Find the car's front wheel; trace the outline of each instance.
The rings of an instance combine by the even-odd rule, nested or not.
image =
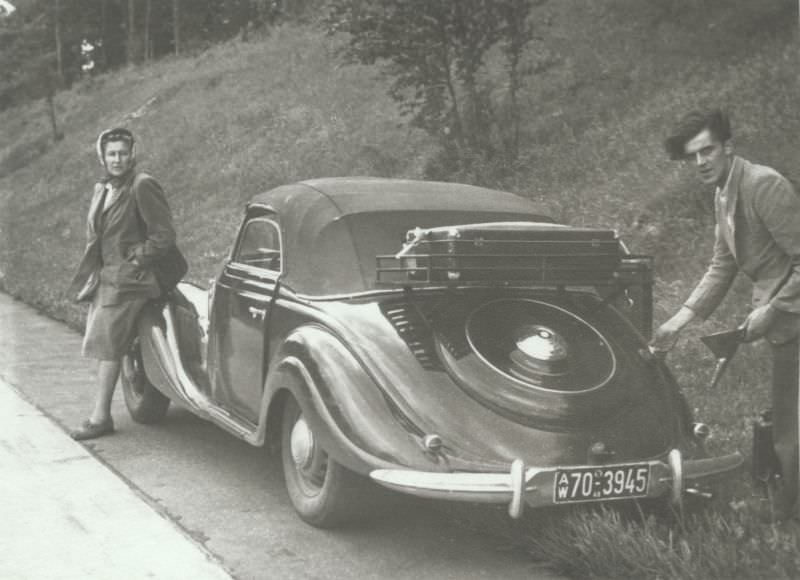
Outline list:
[[[123,357],[122,362],[120,376],[125,403],[133,419],[138,423],[150,424],[159,422],[165,417],[171,400],[157,390],[149,381],[145,372],[139,343],[137,339],[128,353]]]
[[[293,398],[289,398],[284,408],[282,425],[281,452],[285,483],[294,508],[302,519],[313,526],[323,528],[334,527],[354,518],[363,511],[364,492],[368,482],[335,461],[323,449],[319,440],[308,424],[298,404]]]

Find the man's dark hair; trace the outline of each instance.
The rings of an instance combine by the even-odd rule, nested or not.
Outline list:
[[[667,153],[672,160],[682,160],[685,156],[685,144],[707,128],[714,139],[723,142],[729,140],[732,136],[729,118],[725,112],[719,109],[714,109],[707,111],[693,111],[685,115],[676,125],[671,135],[665,140],[664,145]]]

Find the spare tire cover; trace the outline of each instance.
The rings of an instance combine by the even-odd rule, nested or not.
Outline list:
[[[519,422],[545,426],[568,428],[604,420],[636,401],[644,391],[643,383],[654,380],[638,353],[639,344],[626,325],[605,306],[595,303],[593,308],[569,308],[549,302],[524,298],[503,298],[482,303],[472,309],[457,323],[451,320],[437,335],[438,354],[447,371],[464,391],[482,403]],[[465,348],[452,348],[463,340]]]

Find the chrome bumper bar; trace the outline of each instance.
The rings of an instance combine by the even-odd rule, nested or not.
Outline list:
[[[521,459],[517,459],[511,464],[510,473],[449,473],[427,472],[399,469],[379,469],[371,472],[369,477],[383,486],[399,492],[426,498],[485,503],[508,503],[510,517],[521,518],[525,505],[536,507],[555,505],[555,477],[558,470],[595,468],[600,469],[623,467],[631,464],[558,466],[545,468],[525,466]],[[680,504],[687,482],[732,471],[742,466],[743,458],[739,452],[723,456],[696,460],[683,460],[681,452],[677,449],[672,449],[664,461],[654,460],[636,463],[636,465],[648,465],[650,474],[646,492],[638,496],[652,498],[668,495],[673,503]]]

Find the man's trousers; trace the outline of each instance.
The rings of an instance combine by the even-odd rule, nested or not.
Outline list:
[[[772,400],[773,438],[775,450],[781,469],[781,478],[776,490],[775,506],[778,517],[797,517],[800,513],[798,509],[798,472],[800,468],[798,440],[798,416],[800,412],[798,408],[798,382],[800,378],[800,359],[799,352],[800,344],[796,336],[791,342],[771,346],[773,357]]]

